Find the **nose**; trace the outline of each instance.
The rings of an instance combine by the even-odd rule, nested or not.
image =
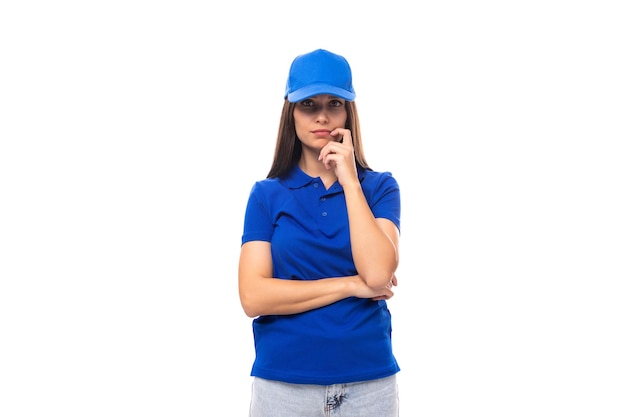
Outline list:
[[[316,117],[316,121],[320,123],[327,123],[329,120],[327,112],[325,108],[321,108],[320,111],[317,112]]]

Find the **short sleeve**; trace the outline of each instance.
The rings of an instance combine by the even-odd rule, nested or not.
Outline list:
[[[379,218],[385,218],[391,221],[400,229],[401,209],[400,189],[397,180],[388,172],[383,172],[372,179],[372,184],[367,184],[371,189],[368,194],[367,198],[374,217]]]
[[[250,192],[244,218],[244,223],[242,239],[242,245],[249,241],[261,240],[262,241],[271,241],[274,228],[274,223],[264,196],[262,187],[260,187],[259,183],[255,183]]]

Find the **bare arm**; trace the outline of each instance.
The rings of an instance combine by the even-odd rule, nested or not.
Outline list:
[[[372,288],[379,288],[387,286],[392,279],[397,268],[399,260],[398,254],[399,232],[394,223],[387,219],[379,218],[374,218],[361,189],[360,183],[344,188],[347,203],[350,228],[350,236],[352,252],[356,268],[363,280]]]
[[[298,313],[327,305],[351,296],[362,298],[383,299],[388,299],[392,297],[391,284],[382,288],[376,289],[369,288],[358,275],[346,277],[325,278],[316,280],[287,280],[274,278],[271,256],[271,247],[269,242],[257,241],[251,241],[242,245],[239,263],[239,294],[243,309],[249,317],[273,314],[281,315]]]
[[[342,141],[330,142],[321,150],[319,160],[323,162],[327,169],[333,169],[344,190],[346,201],[349,221],[351,246],[354,262],[359,275],[367,285],[373,288],[383,288],[396,281],[394,274],[397,268],[399,260],[398,246],[399,242],[399,232],[394,223],[387,219],[375,219],[364,195],[358,178],[352,143],[351,132],[347,129],[336,129],[331,133],[334,137],[341,135]]]

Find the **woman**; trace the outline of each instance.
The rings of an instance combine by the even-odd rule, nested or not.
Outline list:
[[[245,313],[252,318],[256,357],[252,367],[253,385],[249,417],[302,417],[327,415],[393,417],[398,415],[397,373],[400,369],[393,354],[391,340],[391,318],[386,301],[394,295],[392,287],[397,285],[395,273],[399,260],[400,191],[397,182],[389,172],[377,172],[370,169],[364,157],[350,66],[344,57],[322,49],[295,57],[290,69],[273,162],[266,179],[256,182],[252,188],[246,210],[239,265],[239,295]]]

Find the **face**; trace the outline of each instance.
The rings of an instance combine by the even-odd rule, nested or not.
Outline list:
[[[347,117],[346,103],[344,99],[329,95],[317,95],[299,102],[295,105],[293,114],[294,118],[296,133],[303,146],[316,149],[320,149],[327,144],[329,140],[335,140],[330,134],[335,128],[345,128]],[[337,135],[338,140],[342,135]]]

